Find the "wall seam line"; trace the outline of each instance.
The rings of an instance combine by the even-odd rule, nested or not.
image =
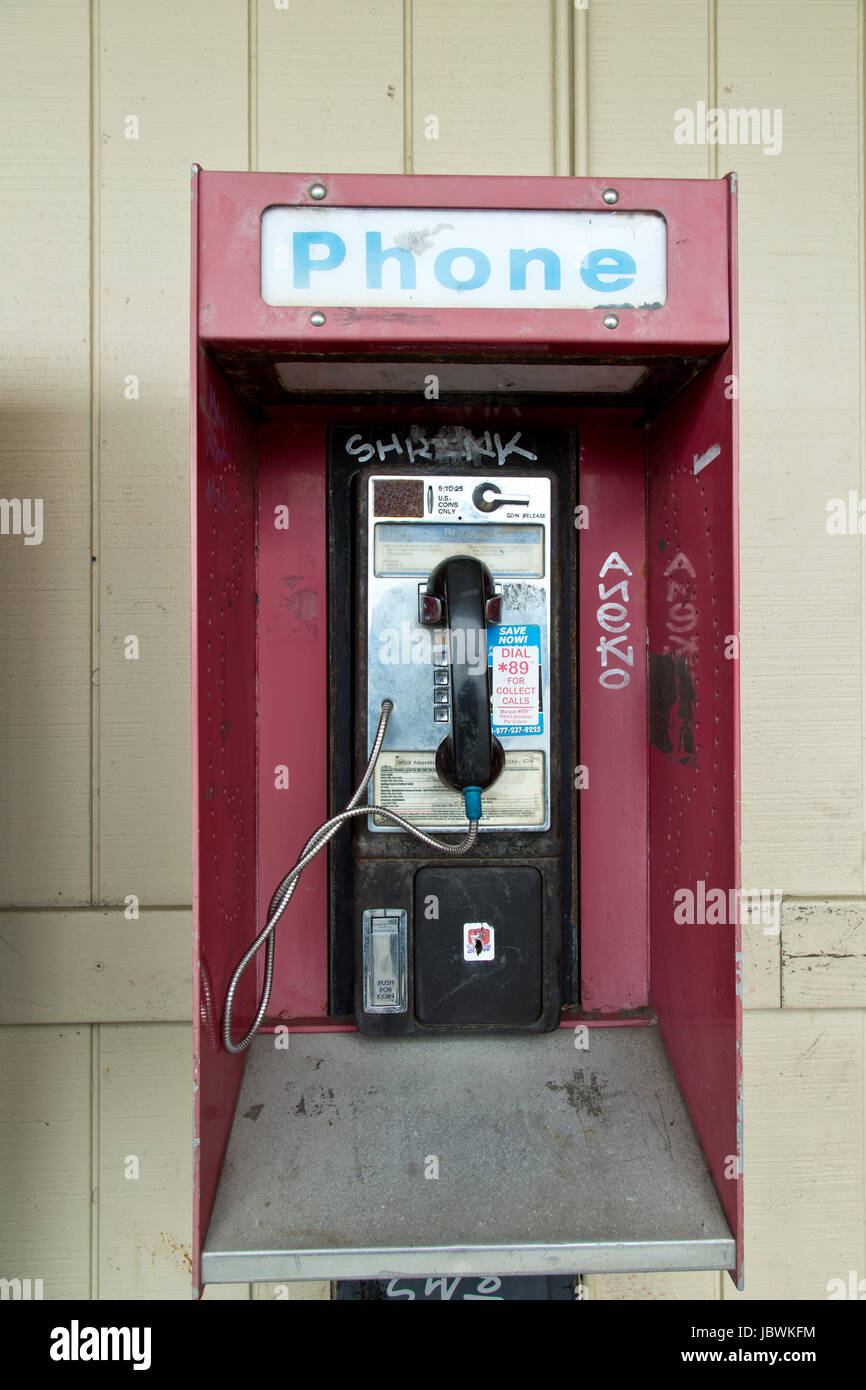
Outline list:
[[[857,65],[857,95],[859,142],[859,245],[860,287],[859,301],[860,383],[860,498],[866,497],[866,345],[866,241],[866,104],[866,5],[858,3]],[[866,1268],[866,1124],[866,1013],[861,1011],[861,1021],[863,1097],[861,1112],[862,1131],[860,1160],[861,1166],[861,1227],[863,1231],[862,1268]],[[861,690],[860,711],[861,733],[861,791],[866,797],[866,731],[864,727],[863,692],[866,687],[866,650],[863,639],[863,625],[861,620],[860,629],[861,661]],[[860,591],[861,614],[866,604],[866,566],[864,562],[864,541],[859,545]],[[864,840],[864,807],[861,807],[861,853],[866,847]],[[866,892],[866,861],[863,865],[863,887]]]
[[[93,908],[99,904],[101,884],[100,837],[100,649],[101,635],[100,588],[100,490],[101,478],[100,435],[101,431],[99,349],[99,258],[100,250],[99,227],[100,195],[99,182],[99,40],[100,0],[91,0],[90,19],[90,376],[90,611],[90,847],[90,903]]]
[[[709,108],[716,108],[718,104],[718,9],[717,0],[708,0],[707,25],[707,104]],[[719,144],[707,143],[708,177],[716,179],[719,177]]]
[[[590,171],[590,143],[589,64],[588,6],[574,9],[572,20],[572,86],[573,166],[575,175],[588,178]]]
[[[258,171],[259,149],[259,94],[258,71],[258,19],[257,0],[248,0],[248,52],[247,75],[248,137],[248,171]]]
[[[90,1145],[91,1155],[89,1200],[90,1204],[90,1261],[89,1280],[91,1300],[100,1300],[100,1264],[99,1260],[100,1242],[99,1200],[100,1162],[100,1023],[90,1024]]]
[[[413,72],[414,40],[414,21],[413,0],[403,0],[403,174],[414,174],[414,89]]]
[[[553,173],[558,176],[569,176],[573,171],[574,100],[573,81],[573,41],[571,17],[573,10],[569,0],[553,0],[553,41],[552,66],[554,122],[553,135]]]
[[[861,2],[858,7],[857,61],[856,66],[859,143],[859,217],[858,222],[860,281],[859,306],[860,378],[859,420],[860,432],[860,499],[866,497],[866,345],[866,223],[866,94],[863,89],[866,82],[866,6]],[[866,792],[866,727],[864,723],[864,691],[866,687],[866,650],[863,639],[862,620],[860,625],[861,687],[860,714],[861,736],[861,871],[862,891],[866,893]],[[859,570],[861,614],[866,608],[866,566],[864,562],[864,541],[859,547]]]

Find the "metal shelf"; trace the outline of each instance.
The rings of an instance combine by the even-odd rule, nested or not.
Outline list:
[[[572,1029],[535,1037],[366,1039],[356,1034],[291,1034],[287,1050],[260,1036],[250,1050],[203,1255],[204,1282],[431,1275],[726,1269],[735,1265],[735,1245],[656,1026],[590,1028],[588,1050],[575,1049]]]

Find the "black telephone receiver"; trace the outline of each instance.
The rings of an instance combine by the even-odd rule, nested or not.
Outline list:
[[[487,624],[499,622],[501,606],[490,571],[484,563],[472,556],[453,555],[440,562],[432,571],[421,607],[422,621],[451,630],[451,691],[452,733],[441,740],[436,753],[436,771],[443,782],[461,793],[472,787],[484,791],[496,781],[505,766],[505,755],[500,741],[492,735],[487,636]]]

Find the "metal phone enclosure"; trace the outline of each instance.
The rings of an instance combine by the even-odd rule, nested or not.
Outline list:
[[[483,681],[492,737],[501,745],[505,766],[482,794],[478,841],[466,855],[452,858],[426,846],[374,810],[355,822],[354,833],[332,850],[331,1013],[351,1012],[360,1031],[376,1035],[440,1032],[545,1031],[557,1026],[575,969],[571,856],[564,848],[563,825],[574,811],[571,784],[564,771],[573,767],[574,726],[571,658],[563,660],[562,625],[573,622],[574,535],[569,525],[576,442],[570,430],[539,431],[531,440],[534,468],[461,466],[458,445],[433,467],[415,460],[415,470],[347,459],[360,436],[334,427],[330,441],[332,552],[333,747],[340,767],[348,716],[352,716],[354,785],[361,777],[386,698],[394,705],[368,794],[368,805],[389,809],[443,842],[456,845],[469,828],[463,795],[439,777],[436,752],[453,731],[452,678]],[[429,622],[431,575],[457,556],[486,566],[489,598],[478,623]],[[346,800],[348,779],[332,791],[335,806]],[[424,431],[414,431],[414,448],[424,449]]]

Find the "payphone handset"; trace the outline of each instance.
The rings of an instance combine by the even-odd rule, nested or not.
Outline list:
[[[387,742],[374,771],[372,801],[392,808],[422,827],[439,831],[459,829],[465,815],[463,790],[477,783],[483,793],[482,833],[504,830],[544,831],[550,824],[550,478],[536,475],[487,480],[476,472],[461,476],[453,473],[406,476],[371,473],[366,479],[366,661],[366,746],[374,733],[383,698],[395,702]],[[371,815],[370,829],[390,835],[400,833],[382,817]]]

